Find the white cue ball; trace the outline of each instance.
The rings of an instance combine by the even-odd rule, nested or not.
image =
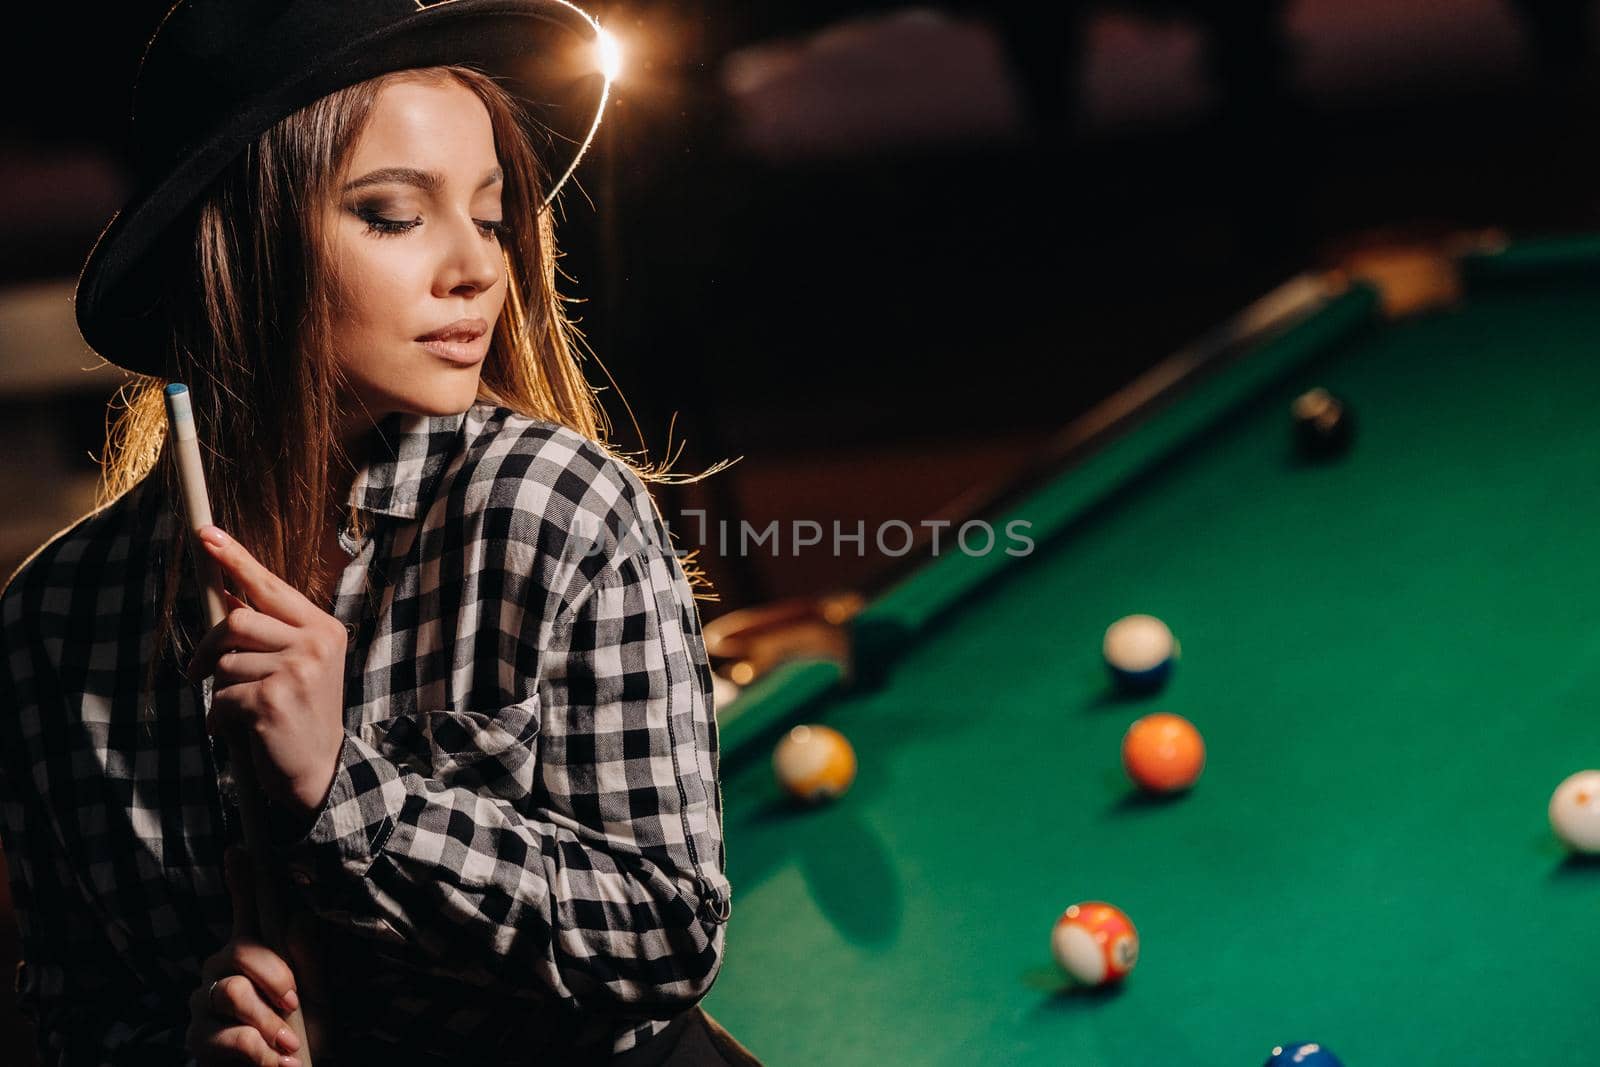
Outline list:
[[[1572,851],[1583,853],[1600,853],[1600,769],[1576,772],[1557,785],[1549,804],[1549,818],[1553,830]]]

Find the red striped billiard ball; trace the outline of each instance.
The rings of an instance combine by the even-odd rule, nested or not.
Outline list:
[[[1120,981],[1132,970],[1138,959],[1139,941],[1137,932],[1127,915],[1111,904],[1098,901],[1086,901],[1069,906],[1055,924],[1052,934],[1052,952],[1059,966],[1079,983],[1089,986],[1101,986]]]

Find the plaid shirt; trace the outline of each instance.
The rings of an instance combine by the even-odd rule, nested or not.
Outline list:
[[[349,633],[344,696],[346,735],[332,787],[314,822],[289,829],[274,816],[272,844],[287,875],[285,906],[314,912],[337,1047],[317,1063],[562,1063],[601,1061],[650,1037],[706,994],[720,969],[731,897],[724,864],[717,735],[707,660],[691,590],[646,487],[629,468],[575,431],[482,402],[456,416],[389,415],[378,427],[393,453],[359,471],[348,501],[374,518],[361,543],[342,531],[347,564],[332,609]],[[241,840],[225,744],[203,732],[211,683],[189,684],[169,654],[156,674],[152,724],[137,721],[137,695],[153,645],[157,582],[182,518],[150,478],[55,536],[16,572],[0,600],[0,827],[23,944],[16,989],[44,1064],[184,1063],[188,1005],[202,962],[232,936],[231,902],[220,867],[224,845]],[[206,626],[188,563],[178,616],[196,639]]]

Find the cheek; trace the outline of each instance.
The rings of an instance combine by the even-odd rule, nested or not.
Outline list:
[[[396,262],[397,256],[369,253],[352,259],[347,284],[347,292],[352,310],[369,320],[384,321],[390,311],[404,302],[402,294],[407,290],[408,275],[401,264]]]
[[[427,273],[423,256],[405,246],[406,242],[400,239],[385,240],[353,235],[343,240],[338,259],[338,275],[347,310],[347,325],[365,330],[380,330],[386,333],[404,329],[412,320],[419,298],[426,297],[428,290]]]

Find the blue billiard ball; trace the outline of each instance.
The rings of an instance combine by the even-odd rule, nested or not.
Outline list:
[[[1103,657],[1118,688],[1128,693],[1148,693],[1160,688],[1167,681],[1179,652],[1177,641],[1165,623],[1151,615],[1135,614],[1118,619],[1105,632],[1102,647]]]
[[[1286,1044],[1274,1048],[1263,1067],[1342,1067],[1340,1060],[1330,1051],[1316,1042]]]

